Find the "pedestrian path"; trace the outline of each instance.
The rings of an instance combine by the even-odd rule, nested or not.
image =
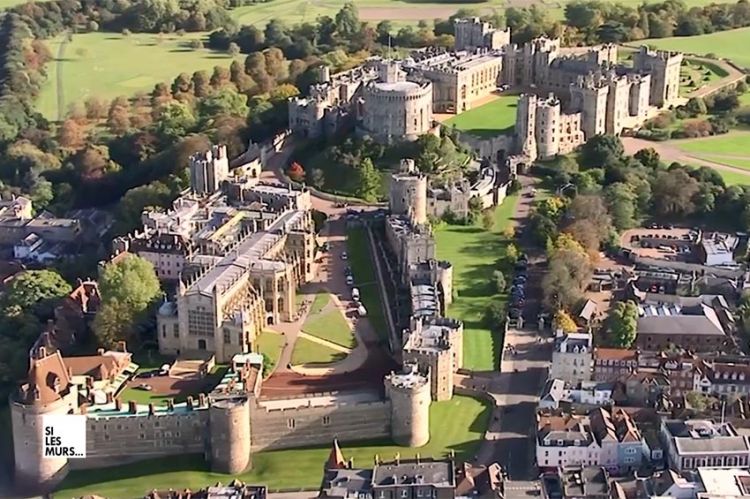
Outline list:
[[[344,347],[338,344],[316,336],[301,331],[298,333],[298,337],[301,337],[324,346],[330,349],[338,351],[344,353],[349,354],[353,351],[349,348]]]

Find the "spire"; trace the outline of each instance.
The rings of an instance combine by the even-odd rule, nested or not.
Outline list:
[[[341,469],[346,468],[347,464],[339,445],[337,438],[334,438],[332,446],[326,465],[326,469]]]

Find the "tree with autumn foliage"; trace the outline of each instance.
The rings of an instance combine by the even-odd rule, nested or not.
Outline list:
[[[305,171],[301,165],[297,162],[293,162],[290,166],[287,171],[287,175],[295,182],[302,182],[305,178]]]
[[[575,322],[567,312],[561,309],[555,313],[553,321],[553,325],[556,330],[561,330],[565,333],[571,333],[577,331],[577,326]]]

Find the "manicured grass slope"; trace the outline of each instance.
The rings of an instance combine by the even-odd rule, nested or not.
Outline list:
[[[747,159],[743,159],[732,157],[716,156],[710,155],[706,155],[702,154],[697,157],[710,161],[750,171],[750,152],[748,152]],[[747,176],[750,178],[750,175]]]
[[[356,343],[353,333],[338,308],[331,306],[324,312],[308,317],[302,327],[303,331],[309,334],[329,341],[348,348],[353,348]]]
[[[744,131],[734,131],[726,134],[704,139],[695,139],[675,141],[674,145],[678,147],[682,150],[690,153],[713,154],[743,156],[747,155],[750,156],[750,132]]]
[[[265,331],[259,335],[256,342],[256,348],[258,352],[267,355],[272,361],[274,366],[277,365],[285,340],[284,336],[273,331]],[[271,373],[264,373],[264,376],[268,376]]]
[[[61,61],[51,61],[48,66],[48,80],[43,87],[37,106],[40,112],[50,119],[57,119],[58,73],[62,70],[64,113],[71,103],[84,100],[93,95],[110,99],[121,95],[130,96],[139,91],[151,91],[156,83],[164,82],[171,83],[182,71],[191,74],[199,70],[212,71],[214,66],[228,67],[231,62],[231,56],[205,49],[192,50],[186,46],[192,38],[201,38],[203,34],[193,33],[182,36],[175,35],[133,34],[126,36],[114,33],[86,33],[74,35],[72,41],[67,44]],[[47,42],[53,56],[57,59],[62,36]]]
[[[92,471],[76,471],[71,473],[55,496],[61,498],[78,497],[89,494],[95,494],[112,499],[141,497],[144,493],[153,488],[164,489],[171,487],[189,487],[194,489],[219,482],[227,482],[234,478],[247,482],[267,484],[270,489],[289,488],[317,488],[320,484],[322,467],[329,452],[328,446],[308,449],[260,452],[253,456],[253,469],[245,474],[233,476],[210,473],[201,456],[176,456]],[[387,442],[364,442],[359,445],[341,445],[346,458],[353,457],[355,466],[370,466],[376,454],[382,459],[392,459],[397,452],[404,458],[412,457],[418,452],[423,456],[441,456],[453,450],[459,459],[472,457],[487,426],[490,410],[486,402],[456,395],[452,400],[444,402],[434,402],[430,409],[430,423],[431,441],[420,449],[411,449],[395,446]]]
[[[750,52],[747,48],[750,44],[750,28],[741,28],[733,30],[718,32],[705,35],[688,37],[675,37],[659,39],[649,39],[642,42],[645,44],[652,45],[660,49],[675,50],[699,55],[703,55],[711,53],[731,60],[742,67],[750,67]]]
[[[464,321],[464,367],[473,370],[495,370],[502,345],[502,338],[485,328],[481,320],[486,308],[492,299],[506,300],[505,296],[495,295],[491,287],[491,276],[496,267],[495,262],[500,259],[507,243],[499,233],[508,226],[519,198],[515,195],[508,197],[495,213],[495,225],[491,233],[478,226],[442,226],[435,231],[438,257],[442,260],[449,260],[454,266],[454,290],[458,290],[458,297],[449,308],[448,315]]]
[[[345,358],[346,354],[340,351],[334,350],[316,342],[303,337],[298,337],[294,345],[292,356],[292,364],[297,365],[302,365],[307,364],[311,365],[322,364],[328,364]]]
[[[454,126],[460,130],[479,136],[495,136],[504,132],[512,131],[516,118],[517,96],[502,96],[496,100],[462,113],[446,122],[446,126]]]

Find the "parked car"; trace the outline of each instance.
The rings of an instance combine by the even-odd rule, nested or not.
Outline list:
[[[354,284],[354,280],[352,276],[348,275],[347,277],[346,275],[346,283],[348,286],[352,286]]]
[[[527,280],[527,276],[525,275],[516,275],[513,280],[512,283],[514,285],[525,285],[525,284]]]
[[[512,319],[517,319],[521,316],[521,312],[519,308],[510,308],[508,312],[508,317]]]
[[[140,384],[136,387],[135,388],[139,390],[147,391],[151,391],[153,390],[152,386],[144,383]]]
[[[347,252],[342,252],[341,255],[341,259],[345,261],[348,260],[348,256]]]

